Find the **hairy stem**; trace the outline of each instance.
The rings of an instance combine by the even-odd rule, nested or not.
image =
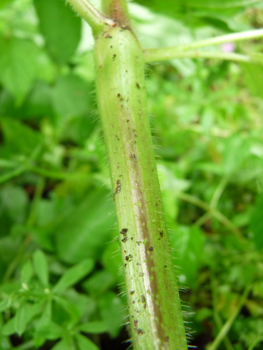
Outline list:
[[[113,19],[108,18],[103,15],[87,0],[68,0],[68,1],[73,7],[78,14],[84,19],[85,19],[92,29],[94,34],[98,33],[102,30],[105,25],[113,25],[114,23]]]
[[[95,57],[97,77],[97,92],[98,104],[101,116],[107,150],[113,191],[113,198],[115,202],[118,222],[120,243],[125,277],[131,330],[134,349],[155,350],[186,350],[187,346],[176,279],[172,260],[160,191],[147,111],[147,106],[144,75],[144,60],[142,50],[136,38],[130,29],[115,26],[97,36],[95,43]]]

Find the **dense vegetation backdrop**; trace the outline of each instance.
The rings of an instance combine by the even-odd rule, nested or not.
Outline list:
[[[61,0],[1,0],[0,5],[0,287],[0,349],[84,350],[91,349],[127,349],[129,335],[125,327],[126,301],[119,288],[123,282],[116,223],[104,143],[96,105],[92,48],[93,41],[89,27]],[[170,238],[187,321],[192,333],[192,343],[202,350],[220,336],[222,341],[213,348],[232,350],[259,350],[263,348],[263,117],[263,70],[261,66],[206,59],[184,59],[148,66],[146,71],[149,111],[164,203],[170,231]],[[144,47],[168,46],[213,36],[263,27],[263,1],[212,0],[208,1],[186,0],[153,1],[141,0],[129,4],[136,32]],[[257,39],[236,44],[230,43],[218,49],[227,52],[259,53],[263,48],[263,39]]]

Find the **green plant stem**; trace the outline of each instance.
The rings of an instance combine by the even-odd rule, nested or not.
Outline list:
[[[131,27],[128,10],[127,1],[125,0],[102,0],[102,4],[103,12],[104,13],[115,21],[120,25],[124,26],[125,27]]]
[[[247,286],[241,297],[239,302],[235,310],[232,315],[227,321],[221,329],[219,333],[213,342],[209,347],[208,350],[216,350],[219,346],[222,341],[225,337],[230,329],[233,323],[237,317],[247,298],[251,288],[251,285]]]
[[[210,208],[216,208],[219,200],[225,188],[226,187],[229,180],[229,175],[224,175],[221,179],[220,183],[219,184],[214,193],[210,203]]]
[[[263,340],[263,337],[262,336],[258,336],[252,343],[249,348],[248,350],[253,350],[257,344]]]
[[[102,14],[87,0],[68,0],[68,2],[72,5],[75,10],[81,17],[85,19],[92,29],[94,34],[98,33],[103,29],[105,25],[113,25],[114,21],[111,19],[106,17]]]
[[[221,318],[218,312],[217,311],[217,290],[215,285],[215,281],[213,277],[213,273],[211,271],[211,285],[212,297],[213,311],[213,315],[215,323],[218,329],[222,329],[223,325]],[[234,349],[229,339],[228,335],[225,335],[224,339],[224,343],[226,350],[234,350]]]
[[[26,167],[23,165],[24,166],[20,166],[16,169],[8,172],[8,173],[1,176],[0,177],[0,184],[8,181],[20,175],[24,172],[26,171]]]
[[[213,216],[232,232],[240,241],[244,241],[241,233],[239,229],[225,216],[220,212],[214,208],[212,208],[205,202],[191,195],[181,192],[177,192],[176,194],[178,198],[193,204],[201,208],[211,214],[208,216],[206,212],[204,215],[206,219],[207,220],[209,216]],[[200,223],[201,217],[197,222],[200,227]]]
[[[198,59],[199,58],[216,59],[232,61],[238,62],[257,63],[262,64],[262,58],[258,58],[257,56],[250,56],[242,54],[232,53],[227,53],[215,51],[184,51],[179,52],[170,48],[165,48],[163,49],[150,49],[144,51],[145,57],[145,61],[148,63],[173,59],[184,58],[194,58]]]
[[[35,166],[29,165],[28,167],[27,165],[27,170],[32,172],[43,176],[47,178],[55,179],[60,180],[66,180],[71,178],[77,173],[64,173],[56,171],[54,171],[42,168]]]
[[[246,6],[247,5],[251,5],[255,3],[262,2],[262,0],[238,0],[234,2],[232,1],[228,4],[224,2],[220,3],[221,2],[209,3],[205,3],[205,5],[202,4],[202,2],[193,2],[191,3],[191,7],[202,8],[202,7],[214,9],[226,9],[230,8]]]
[[[121,251],[126,284],[126,289],[133,345],[135,350],[186,350],[187,346],[178,291],[169,243],[154,154],[147,111],[147,101],[144,77],[144,68],[145,64],[141,47],[131,30],[116,26],[98,35],[95,41],[95,61],[97,77],[97,97],[107,150],[109,166],[118,222]]]
[[[187,57],[198,57],[198,54],[194,51],[186,53],[191,56],[183,56],[184,51],[193,50],[209,46],[217,45],[225,43],[251,39],[263,37],[263,28],[258,30],[249,31],[238,33],[225,35],[217,37],[194,42],[193,43],[185,44],[167,48],[149,49],[144,50],[145,60],[150,63],[150,62],[161,61],[169,59]],[[257,60],[256,56],[249,56],[241,55],[233,53],[223,53],[205,52],[204,55],[212,55],[205,58],[220,58],[231,59],[248,62],[254,62]],[[202,53],[205,51],[199,51],[199,58]]]

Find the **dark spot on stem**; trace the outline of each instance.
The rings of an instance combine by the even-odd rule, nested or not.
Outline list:
[[[139,90],[140,88],[140,87],[139,83],[136,82],[136,86]]]
[[[149,247],[149,251],[153,251],[155,249],[153,247]]]
[[[123,228],[120,232],[120,234],[126,234],[128,230],[127,228]]]
[[[116,54],[114,54],[113,56],[113,60],[114,62],[116,58]]]
[[[116,194],[118,194],[121,190],[121,183],[119,179],[117,181],[115,192],[113,194],[113,199],[115,202],[115,198]]]
[[[130,294],[132,295],[136,292],[133,290],[129,292],[131,293]]]
[[[137,333],[140,335],[144,334],[145,333],[142,329],[138,328],[140,329],[137,329]]]
[[[164,232],[163,234],[163,231],[160,231],[160,235],[163,239]]]

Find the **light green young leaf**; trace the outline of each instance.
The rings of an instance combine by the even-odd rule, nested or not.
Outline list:
[[[27,261],[23,266],[21,271],[21,275],[20,280],[22,284],[27,284],[30,280],[33,274],[33,269],[31,261]]]
[[[99,349],[92,341],[80,334],[77,334],[76,337],[77,342],[80,350],[99,350]]]
[[[79,330],[88,333],[97,334],[107,332],[108,328],[105,322],[99,321],[93,321],[95,322],[91,322],[85,323],[83,324],[78,327]]]
[[[94,262],[93,259],[86,259],[77,265],[69,269],[60,279],[53,289],[53,293],[57,294],[61,294],[62,293],[67,289],[75,284],[91,272],[94,266]]]
[[[33,256],[33,263],[36,274],[38,278],[44,287],[47,287],[48,285],[49,278],[49,274],[47,262],[45,255],[42,251],[39,250],[35,252]]]

